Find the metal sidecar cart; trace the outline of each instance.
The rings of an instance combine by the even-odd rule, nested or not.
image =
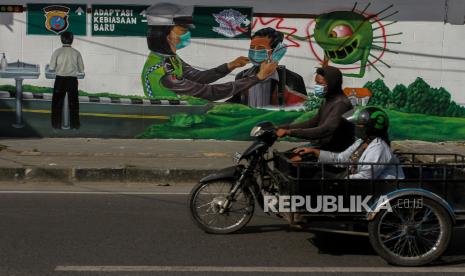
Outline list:
[[[311,221],[331,221],[353,225],[363,226],[367,229],[370,242],[376,252],[389,263],[404,266],[416,266],[428,264],[441,256],[447,248],[450,241],[453,227],[463,227],[465,220],[465,156],[456,154],[420,153],[409,153],[395,152],[401,161],[397,164],[364,164],[373,167],[381,165],[400,167],[405,176],[387,180],[373,179],[350,179],[346,177],[353,163],[319,163],[314,161],[290,162],[287,154],[274,152],[274,172],[278,178],[279,194],[284,195],[305,197],[307,205],[303,208],[295,209],[297,213]],[[325,202],[324,197],[329,198],[331,202]]]

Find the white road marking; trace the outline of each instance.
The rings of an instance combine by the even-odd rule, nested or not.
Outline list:
[[[44,191],[24,190],[5,190],[0,192],[0,194],[84,194],[107,195],[189,195],[189,192],[153,192],[119,191]]]
[[[57,266],[55,271],[82,272],[243,272],[256,273],[260,272],[289,273],[363,273],[373,272],[376,273],[465,273],[465,267],[275,267],[231,266]]]

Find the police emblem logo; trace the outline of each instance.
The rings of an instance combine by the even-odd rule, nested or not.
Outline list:
[[[48,6],[43,9],[45,16],[46,20],[45,21],[45,25],[46,29],[55,33],[58,34],[64,31],[68,28],[69,24],[68,23],[68,15],[70,10],[68,7],[56,5],[51,5],[53,6]]]

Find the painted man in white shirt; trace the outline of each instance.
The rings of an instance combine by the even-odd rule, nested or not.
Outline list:
[[[78,88],[78,82],[77,77],[78,73],[84,73],[84,65],[82,57],[79,51],[71,47],[74,37],[71,32],[63,32],[61,36],[62,47],[54,51],[52,55],[49,67],[50,71],[55,71],[56,75],[52,101],[52,127],[56,129],[61,129],[62,119],[62,113],[65,95],[68,93],[68,97],[70,114],[70,125],[71,129],[80,129],[79,111]]]

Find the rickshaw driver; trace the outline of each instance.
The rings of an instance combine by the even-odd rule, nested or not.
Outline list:
[[[287,136],[304,139],[310,141],[313,147],[317,147],[323,150],[335,152],[341,152],[354,143],[354,128],[352,124],[340,117],[354,107],[345,95],[342,88],[343,80],[342,72],[338,68],[330,66],[324,66],[320,68],[317,68],[315,78],[315,96],[321,98],[322,102],[315,116],[301,123],[278,126],[277,132],[277,136],[281,138]]]
[[[355,112],[347,112],[343,117],[355,124],[355,135],[358,139],[349,147],[344,151],[340,153],[331,152],[309,147],[303,147],[295,149],[294,153],[299,154],[290,159],[293,161],[302,161],[302,157],[308,154],[312,154],[318,158],[318,162],[355,163],[382,163],[399,164],[399,161],[390,148],[390,141],[388,132],[389,124],[389,120],[388,116],[382,109],[375,107],[366,107]],[[343,176],[351,179],[405,179],[402,167],[394,165],[378,165],[363,164],[350,166],[348,175]]]

